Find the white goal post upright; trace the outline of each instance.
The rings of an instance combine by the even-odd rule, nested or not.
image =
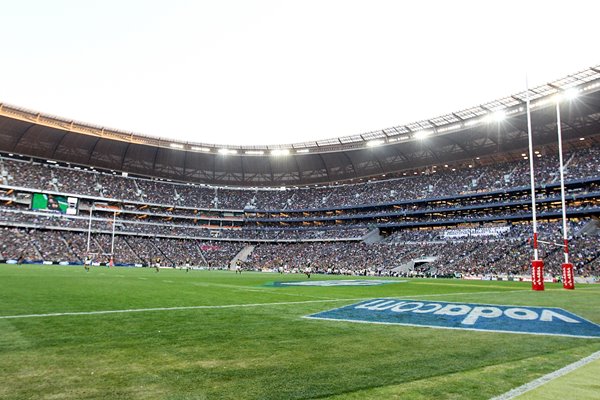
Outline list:
[[[560,109],[560,97],[558,97],[556,101],[557,126],[559,158],[560,176],[561,197],[562,219],[564,262],[562,265],[562,276],[563,288],[571,290],[574,289],[574,280],[573,265],[569,261],[568,236],[567,225],[565,196],[564,177],[563,151],[562,148],[562,135]]]
[[[532,261],[532,272],[531,276],[532,282],[532,289],[538,291],[544,290],[544,278],[543,269],[544,265],[543,260],[539,259],[538,247],[536,208],[535,179],[534,174],[533,151],[532,128],[531,122],[530,101],[528,79],[526,75],[526,104],[527,124],[528,136],[529,156],[530,176],[532,211],[533,237],[533,242],[534,258]]]

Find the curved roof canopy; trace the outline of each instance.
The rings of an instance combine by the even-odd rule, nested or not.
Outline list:
[[[526,101],[530,101],[535,146],[556,142],[556,101],[560,99],[564,141],[588,135],[598,142],[600,135],[600,70],[598,66],[530,90],[467,109],[427,120],[357,135],[288,145],[266,146],[221,146],[213,144],[181,142],[119,131],[63,119],[0,103],[0,151],[75,164],[126,172],[152,177],[205,184],[232,186],[293,186],[325,183],[368,177],[411,169],[487,156],[501,156],[527,147]]]

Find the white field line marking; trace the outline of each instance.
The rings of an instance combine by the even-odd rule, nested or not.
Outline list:
[[[359,302],[365,300],[369,300],[377,297],[365,297],[363,298],[329,299],[311,300],[292,302],[258,303],[250,304],[224,305],[202,306],[191,306],[169,307],[138,309],[109,310],[82,312],[69,312],[59,313],[37,314],[12,315],[6,316],[0,316],[0,319],[12,319],[23,318],[46,317],[62,316],[81,315],[89,315],[104,314],[137,312],[158,311],[184,310],[193,309],[210,309],[225,308],[248,307],[276,305],[288,305],[310,303],[346,301],[355,301]],[[527,291],[530,289],[519,289],[521,290],[477,292],[457,293],[448,293],[438,294],[420,295],[414,294],[412,295],[392,297],[400,299],[409,297],[416,299],[423,297],[434,297],[458,295],[471,295],[494,294]]]
[[[335,298],[326,296],[318,296],[306,294],[292,293],[286,292],[283,288],[275,289],[271,289],[267,286],[259,287],[251,287],[243,285],[223,284],[204,282],[192,282],[191,284],[196,286],[207,287],[212,286],[223,287],[229,289],[233,291],[243,291],[265,293],[276,294],[286,296],[301,297],[305,298],[322,299],[328,299],[335,300]],[[364,299],[370,299],[369,297]]]
[[[375,297],[366,297],[364,298],[357,298],[335,299],[328,298],[324,299],[299,301],[293,302],[259,303],[249,304],[227,305],[198,306],[165,307],[155,308],[135,309],[113,310],[108,310],[81,312],[47,313],[48,314],[32,314],[16,315],[0,316],[0,319],[9,319],[26,318],[45,317],[83,315],[107,314],[116,313],[144,312],[149,311],[168,311],[177,310],[200,309],[226,308],[245,307],[272,305],[281,305],[325,302],[348,301],[353,301],[360,302],[360,301],[373,299]],[[457,295],[478,294],[490,294],[512,292],[514,291],[492,291],[490,292],[449,293],[447,294],[435,294],[415,296],[407,296],[410,297],[427,297]],[[230,285],[239,288],[243,288],[243,286]],[[517,292],[526,290],[514,290]],[[297,295],[307,297],[304,295],[299,294]],[[400,299],[406,296],[399,296]]]
[[[596,360],[600,359],[600,351],[598,351],[589,356],[560,369],[539,378],[523,385],[492,399],[490,400],[510,400],[547,383],[555,379],[565,375],[579,368]]]
[[[291,293],[286,293],[282,291],[278,291],[258,289],[237,289],[231,291],[235,291],[256,292],[260,293],[275,294],[286,296],[299,297],[305,298],[320,299],[327,299],[334,300],[335,298],[323,296],[317,296],[301,294]]]
[[[10,319],[25,318],[46,317],[66,316],[85,315],[97,315],[102,314],[125,313],[160,311],[188,310],[199,309],[214,309],[231,308],[252,307],[269,306],[288,305],[314,303],[326,302],[349,301],[359,301],[366,300],[369,298],[348,298],[344,299],[311,300],[290,302],[257,303],[245,304],[215,305],[193,306],[167,307],[132,309],[110,310],[79,312],[47,313],[48,314],[32,314],[18,315],[0,316],[0,319]]]
[[[265,288],[247,287],[249,286],[234,285],[214,284],[206,283],[192,282],[192,285],[203,287],[213,286],[224,287],[232,291],[258,292],[261,293],[277,294],[279,295],[297,297],[319,299],[327,299],[336,300],[335,298],[324,296],[317,296],[305,294],[289,293],[282,290],[272,290]]]

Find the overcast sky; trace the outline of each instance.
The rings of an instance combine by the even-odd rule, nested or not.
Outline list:
[[[542,1],[526,0],[478,1],[394,1],[310,0],[294,1],[216,0],[212,1],[92,0],[0,0],[0,32],[2,39],[0,66],[0,102],[93,124],[149,135],[215,144],[282,144],[357,134],[421,120],[456,111],[525,90],[525,73],[532,87],[600,64],[597,23],[600,7],[599,0]]]

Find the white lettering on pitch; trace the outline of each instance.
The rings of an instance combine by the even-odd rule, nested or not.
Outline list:
[[[480,317],[487,318],[496,318],[502,315],[502,310],[496,307],[474,307],[472,310],[462,322],[462,324],[471,325],[475,324],[475,323]]]
[[[359,309],[366,309],[376,311],[385,310],[390,308],[399,303],[396,302],[398,301],[390,300],[374,300],[376,301],[369,302],[365,304],[359,305],[354,308]],[[405,302],[402,302],[398,304],[401,304]]]
[[[448,304],[442,308],[437,311],[434,312],[434,314],[441,315],[455,316],[468,314],[467,313],[471,310],[471,307],[466,305],[464,305]]]
[[[540,321],[548,322],[552,322],[554,317],[555,318],[569,323],[578,323],[580,322],[576,320],[571,318],[557,313],[553,311],[544,309],[541,314]]]
[[[411,311],[416,312],[415,310],[419,309],[419,308],[423,307],[424,303],[420,302],[402,302],[404,303],[399,303],[393,307],[392,307],[390,311],[397,312],[402,312]]]
[[[481,318],[497,318],[503,315],[515,320],[532,321],[537,320],[545,322],[551,322],[558,320],[569,323],[581,323],[579,321],[551,310],[543,309],[540,314],[533,310],[524,308],[514,307],[503,310],[497,307],[487,306],[477,306],[473,307],[462,304],[447,304],[443,306],[438,303],[431,303],[400,301],[384,299],[379,299],[355,306],[356,309],[367,309],[373,311],[383,311],[388,310],[398,313],[409,312],[422,314],[431,313],[438,315],[455,316],[467,315],[460,323],[467,325],[474,325]]]
[[[514,319],[521,320],[535,320],[538,318],[538,314],[535,311],[527,309],[521,308],[509,308],[504,311],[504,314],[509,317]]]
[[[437,311],[442,308],[442,305],[437,303],[430,303],[428,304],[423,305],[425,306],[418,308],[420,309],[413,310],[413,313],[430,313],[436,311]]]

